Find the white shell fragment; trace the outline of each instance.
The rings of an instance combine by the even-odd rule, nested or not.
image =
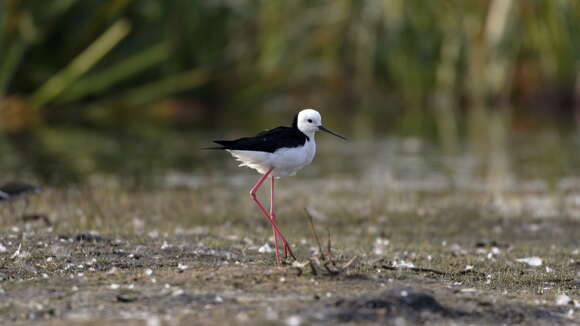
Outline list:
[[[273,250],[271,246],[267,243],[266,243],[258,249],[258,252],[261,253],[269,253],[273,252]]]
[[[525,257],[527,258],[516,259],[517,262],[524,263],[530,266],[536,267],[538,266],[542,266],[543,262],[541,258],[537,257]]]
[[[568,295],[564,294],[559,294],[558,296],[557,294],[555,301],[557,305],[567,305],[572,303],[572,300]]]

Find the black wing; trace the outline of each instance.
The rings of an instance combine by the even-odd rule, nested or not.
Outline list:
[[[264,131],[259,133],[253,137],[246,137],[230,141],[224,140],[217,140],[213,142],[224,146],[220,149],[242,150],[257,151],[273,153],[280,148],[287,147],[289,148],[303,146],[308,139],[306,135],[297,129],[289,127],[278,127],[273,129]]]

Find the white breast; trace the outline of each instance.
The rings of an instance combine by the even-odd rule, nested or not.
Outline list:
[[[259,173],[263,174],[273,167],[272,175],[281,177],[294,175],[298,170],[312,162],[316,152],[316,145],[313,137],[310,137],[310,140],[305,142],[304,146],[291,148],[283,148],[278,150],[273,153],[252,151],[234,150],[228,150],[237,160],[241,162],[240,166],[247,166],[258,171]]]

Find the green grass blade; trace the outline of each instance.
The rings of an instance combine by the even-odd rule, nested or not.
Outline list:
[[[191,71],[185,72],[177,75],[171,76],[165,79],[150,83],[140,87],[131,90],[117,97],[124,104],[130,106],[138,106],[163,98],[171,94],[198,87],[207,81],[209,76],[205,70],[197,69]]]
[[[41,107],[54,100],[60,95],[105,56],[123,39],[128,35],[130,28],[129,23],[125,20],[120,20],[115,23],[86,49],[80,54],[66,67],[52,77],[33,94],[31,98],[32,104],[36,107]]]
[[[56,101],[59,103],[64,103],[73,101],[88,95],[97,93],[107,89],[113,86],[117,83],[127,79],[149,68],[166,60],[170,52],[167,43],[161,43],[132,56],[114,65],[99,73],[85,77],[76,83],[64,94]]]
[[[9,83],[22,59],[22,56],[25,50],[25,44],[22,40],[17,40],[10,48],[6,53],[4,60],[0,64],[0,98],[4,97]]]

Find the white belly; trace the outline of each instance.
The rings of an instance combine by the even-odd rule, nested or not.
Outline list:
[[[283,148],[278,150],[273,153],[252,151],[236,150],[228,150],[237,160],[241,162],[240,166],[247,166],[258,171],[259,173],[264,174],[271,168],[274,168],[271,175],[281,177],[294,175],[298,170],[312,162],[316,152],[316,145],[312,136],[310,141],[306,141],[305,145],[301,147],[289,148]]]

